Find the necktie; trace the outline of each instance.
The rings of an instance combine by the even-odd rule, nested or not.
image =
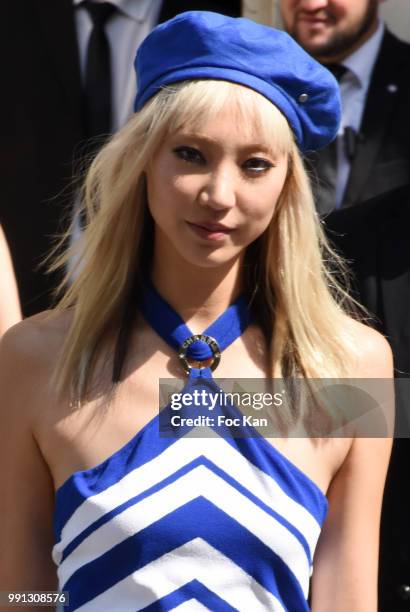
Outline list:
[[[336,205],[336,187],[338,162],[337,143],[337,138],[326,147],[316,153],[315,157],[310,160],[310,165],[313,167],[314,181],[313,189],[315,197],[316,205],[319,214],[326,214],[332,211]],[[328,68],[339,82],[348,69],[344,66],[339,64],[329,64],[325,66]]]
[[[87,0],[81,4],[88,10],[93,26],[88,45],[84,88],[85,134],[88,139],[103,135],[108,135],[111,130],[111,63],[109,42],[104,29],[106,23],[116,10],[115,6],[109,3],[95,3]]]
[[[324,66],[334,75],[334,76],[337,80],[339,83],[343,75],[347,72],[347,68],[343,65],[341,64],[331,63],[333,64],[328,64]]]

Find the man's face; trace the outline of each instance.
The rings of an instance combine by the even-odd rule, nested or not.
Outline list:
[[[364,43],[376,29],[379,0],[280,0],[280,6],[285,28],[305,50],[322,61],[340,61],[349,55]]]

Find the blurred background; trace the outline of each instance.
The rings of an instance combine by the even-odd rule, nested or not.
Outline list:
[[[381,4],[380,11],[380,15],[389,27],[390,30],[403,40],[410,42],[410,0],[384,0]],[[278,0],[242,0],[242,11],[244,16],[266,23],[270,23],[278,28],[282,26],[278,5]]]

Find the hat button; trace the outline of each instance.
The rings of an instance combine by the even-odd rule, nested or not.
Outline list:
[[[308,94],[304,93],[302,93],[298,98],[300,103],[304,103],[307,102],[308,98],[309,98]]]

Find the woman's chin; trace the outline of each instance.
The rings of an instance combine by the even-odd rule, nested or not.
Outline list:
[[[186,263],[196,267],[209,269],[222,267],[228,265],[230,265],[241,257],[245,250],[237,249],[230,249],[220,248],[206,252],[185,252],[181,254]]]

